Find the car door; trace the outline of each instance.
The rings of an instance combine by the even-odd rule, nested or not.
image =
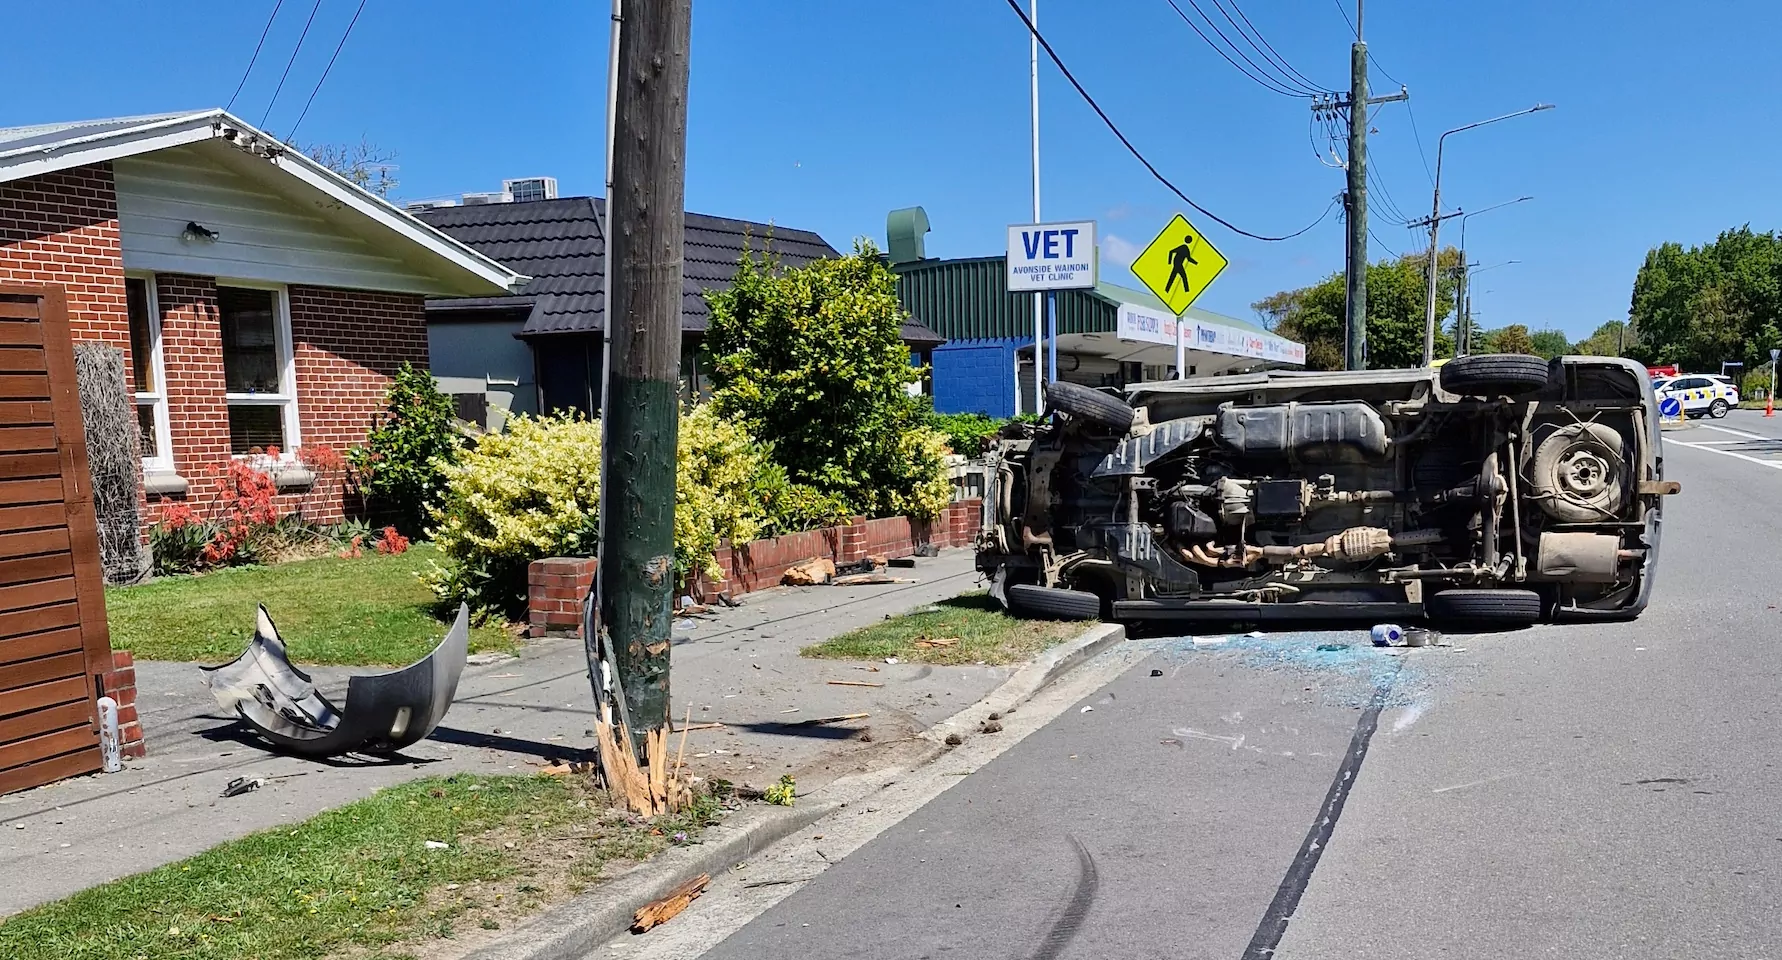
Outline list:
[[[1711,381],[1704,377],[1684,377],[1672,382],[1667,393],[1678,398],[1686,415],[1707,411],[1716,392],[1712,389]]]

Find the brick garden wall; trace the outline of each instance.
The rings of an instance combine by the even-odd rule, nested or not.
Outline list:
[[[980,527],[982,501],[973,499],[954,502],[933,522],[906,518],[857,519],[849,525],[802,532],[734,547],[727,542],[720,544],[714,557],[723,574],[717,581],[702,575],[687,589],[698,598],[708,601],[721,592],[737,595],[777,586],[787,569],[815,558],[827,558],[839,565],[854,563],[871,556],[904,557],[914,554],[923,544],[939,548],[972,546]],[[532,562],[529,568],[528,620],[531,636],[572,635],[579,629],[582,599],[591,588],[597,563],[593,558],[551,558]]]
[[[115,651],[112,655],[112,669],[101,675],[103,694],[112,697],[118,705],[120,734],[123,756],[139,759],[146,754],[146,744],[138,712],[133,653],[129,651]]]

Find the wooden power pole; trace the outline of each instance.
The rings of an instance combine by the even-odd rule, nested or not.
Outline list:
[[[670,647],[675,579],[673,540],[681,333],[685,157],[691,0],[627,0],[620,50],[613,179],[608,215],[612,278],[606,321],[610,326],[609,380],[602,417],[603,485],[600,498],[601,563],[596,575],[599,645],[611,652],[635,749],[643,753],[648,733],[668,727]],[[597,700],[603,697],[600,664],[591,662]]]

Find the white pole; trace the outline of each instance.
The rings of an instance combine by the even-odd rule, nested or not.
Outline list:
[[[1184,317],[1178,315],[1175,326],[1176,380],[1186,379],[1186,352],[1185,333],[1183,328]]]
[[[1030,96],[1032,152],[1032,223],[1041,222],[1039,102],[1039,84],[1038,77],[1039,47],[1037,31],[1037,0],[1029,0],[1029,18],[1033,25],[1030,35]],[[1034,388],[1035,414],[1043,414],[1043,395],[1046,366],[1042,353],[1045,317],[1044,294],[1035,290],[1033,298],[1034,338]]]

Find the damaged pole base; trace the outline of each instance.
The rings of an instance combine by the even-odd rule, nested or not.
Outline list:
[[[687,808],[693,799],[690,781],[681,775],[679,758],[668,758],[666,747],[669,731],[666,727],[647,732],[644,737],[647,764],[639,759],[632,747],[634,740],[623,724],[615,726],[598,719],[595,727],[601,771],[606,788],[615,799],[622,799],[629,811],[640,816],[653,817],[675,813]],[[684,752],[685,734],[683,730],[682,745]]]

